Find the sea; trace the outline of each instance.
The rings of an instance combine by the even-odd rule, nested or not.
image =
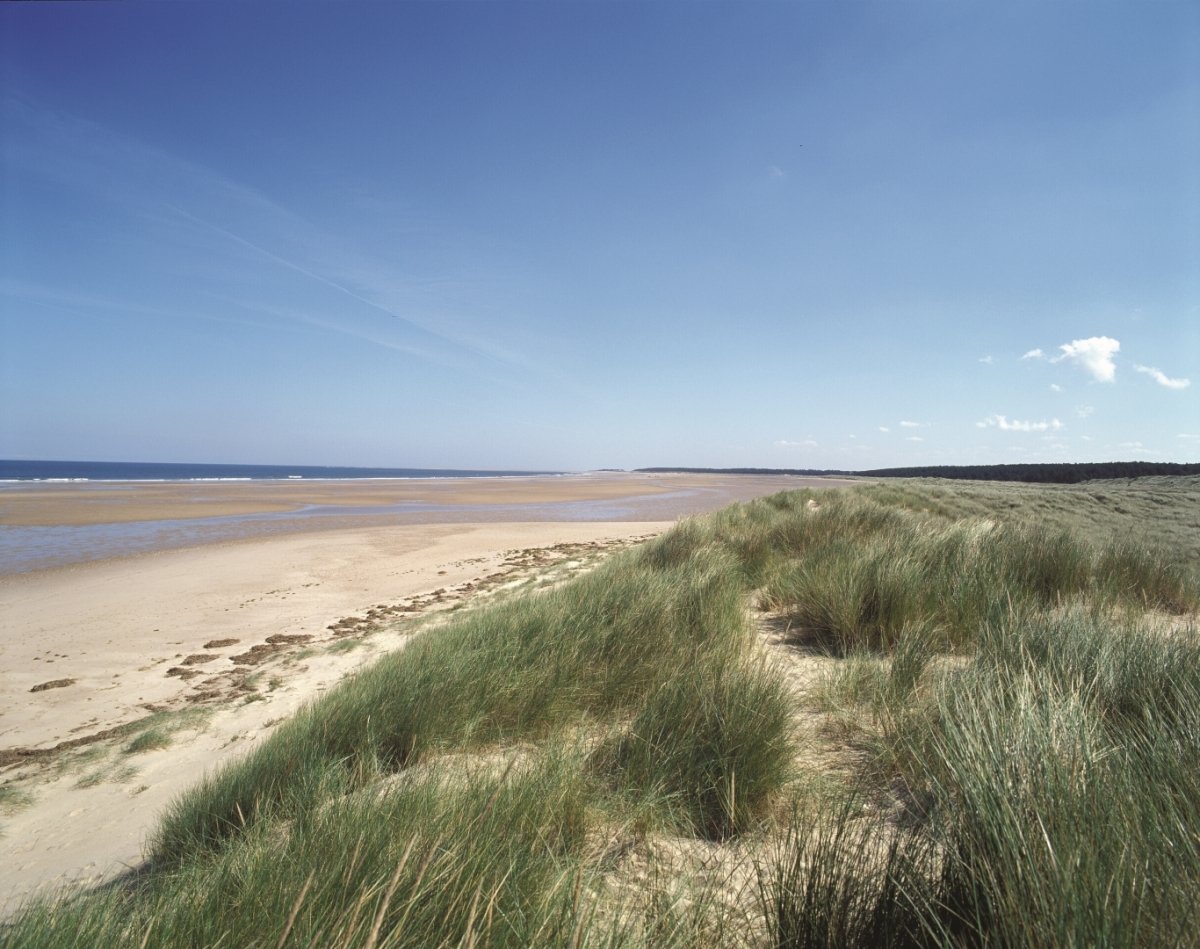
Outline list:
[[[185,463],[7,460],[0,459],[0,482],[59,482],[76,481],[129,482],[294,480],[340,480],[497,477],[561,474],[555,471],[491,470],[276,465],[193,464]]]

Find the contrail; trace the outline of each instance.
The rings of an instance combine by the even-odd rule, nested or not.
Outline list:
[[[346,287],[322,275],[307,269],[215,224],[197,217],[175,205],[167,204],[169,208],[192,222],[208,228],[244,246],[249,248],[279,264],[336,290],[356,301],[410,325],[425,332],[430,331],[382,305],[363,297]]]

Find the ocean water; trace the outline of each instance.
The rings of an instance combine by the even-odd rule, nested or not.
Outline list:
[[[305,479],[310,480],[337,480],[488,477],[559,474],[551,471],[481,470],[312,466],[290,466],[80,461],[0,460],[0,482],[58,481],[224,481]]]

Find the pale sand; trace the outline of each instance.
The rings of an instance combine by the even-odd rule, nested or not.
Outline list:
[[[652,536],[682,515],[802,484],[798,479],[695,476],[600,476],[530,481],[423,485],[419,491],[454,495],[458,503],[510,503],[514,497],[534,501],[658,494],[664,497],[647,520],[405,524],[295,533],[140,555],[0,578],[0,780],[32,795],[32,804],[0,815],[0,913],[28,896],[68,882],[91,883],[110,878],[143,859],[143,847],[165,805],[209,771],[260,741],[278,721],[383,650],[401,648],[408,634],[399,617],[429,613],[535,575],[549,563],[572,565],[611,542]],[[180,730],[168,748],[136,755],[121,754],[129,735],[98,740],[106,730],[133,722],[157,709],[208,708],[212,713],[203,731]],[[300,487],[287,503],[380,503],[374,491],[417,490],[404,484],[370,488],[344,484]],[[330,630],[339,620],[381,607],[362,648],[329,652],[350,627]],[[265,649],[268,636],[315,636],[314,643]],[[233,486],[260,509],[269,494],[240,483]],[[34,686],[69,679],[73,684],[31,692]],[[233,662],[246,655],[267,657],[261,665]],[[100,504],[84,492],[69,503]],[[207,642],[237,639],[237,643],[205,649]],[[294,486],[274,484],[285,495]]]

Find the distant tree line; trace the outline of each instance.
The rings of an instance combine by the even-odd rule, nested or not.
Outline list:
[[[1200,464],[1187,464],[1139,461],[1121,462],[977,465],[973,466],[936,466],[883,469],[859,472],[860,475],[874,477],[933,477],[937,478],[1071,484],[1094,480],[1125,479],[1152,476],[1176,476],[1200,474]]]
[[[1159,476],[1200,475],[1200,464],[1188,464],[1140,461],[1122,462],[973,465],[961,466],[926,466],[853,471],[826,469],[713,468],[661,467],[636,469],[646,473],[699,473],[820,476],[857,476],[877,478],[901,477],[908,478],[922,477],[950,479],[1072,484],[1086,481]]]

